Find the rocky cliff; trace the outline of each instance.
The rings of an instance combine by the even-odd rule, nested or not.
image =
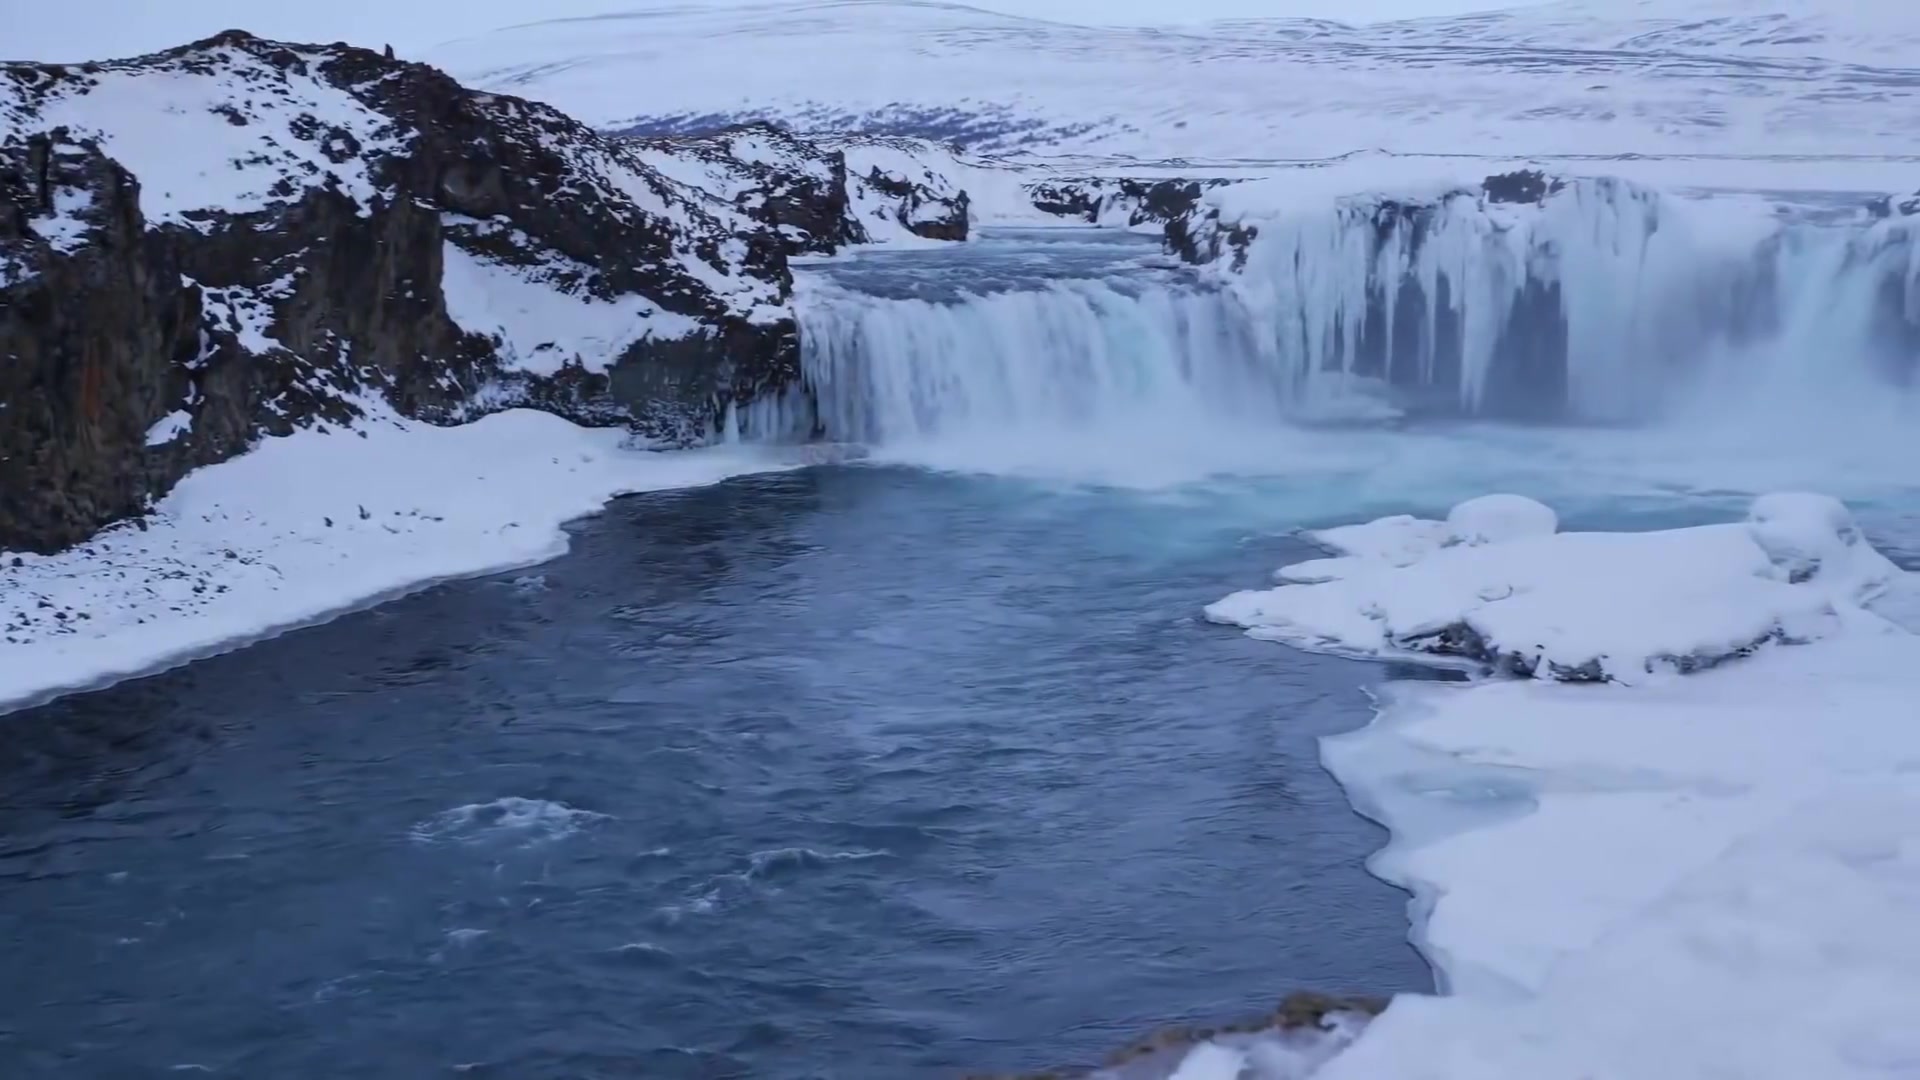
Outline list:
[[[883,217],[921,235],[965,236],[966,196],[912,177],[850,172],[845,151],[764,129],[641,144],[605,137],[538,103],[467,90],[436,70],[343,45],[288,45],[231,31],[182,48],[131,60],[81,65],[0,64],[0,549],[54,550],[142,510],[189,469],[240,453],[259,436],[387,412],[449,424],[515,404],[543,407],[582,422],[629,425],[652,441],[681,444],[703,438],[723,409],[799,378],[787,256],[866,241]]]
[[[695,188],[718,195],[748,217],[773,229],[790,255],[826,254],[846,245],[887,241],[906,236],[940,240],[964,240],[968,236],[970,199],[949,176],[923,162],[933,148],[921,140],[838,135],[802,137],[769,123],[755,122],[705,134],[670,137],[624,137],[624,142],[648,165]]]
[[[1164,224],[1191,215],[1199,208],[1203,193],[1235,182],[1224,178],[1192,179],[1171,178],[1158,180],[1117,177],[1094,177],[1040,181],[1026,184],[1027,192],[1036,209],[1056,216],[1079,219],[1094,225],[1137,227],[1152,224]]]

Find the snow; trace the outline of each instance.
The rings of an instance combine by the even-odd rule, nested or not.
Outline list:
[[[145,445],[150,448],[165,445],[190,432],[192,428],[192,414],[185,410],[176,410],[163,417],[149,428],[145,440]]]
[[[132,59],[63,67],[9,66],[0,82],[0,134],[66,131],[66,142],[92,141],[139,180],[141,209],[150,225],[210,229],[258,227],[258,220],[231,218],[286,206],[319,189],[341,193],[367,215],[378,200],[396,196],[380,182],[414,142],[417,117],[406,113],[408,75],[397,68],[361,82],[374,57],[336,46],[304,46],[226,35],[174,50]],[[469,105],[497,126],[499,136],[545,151],[560,163],[565,191],[591,194],[622,228],[672,237],[662,265],[667,288],[686,292],[687,277],[744,319],[763,323],[791,317],[784,282],[753,267],[743,234],[752,228],[731,204],[655,172],[626,145],[596,134],[545,106],[497,95],[475,94]],[[631,340],[639,335],[681,336],[688,323],[641,303],[580,308],[570,295],[538,299],[486,266],[466,266],[468,282],[498,295],[507,309],[503,324],[483,319],[480,330],[520,342],[528,313],[582,315],[580,341]],[[275,301],[297,284],[288,276],[262,289],[208,289],[209,308],[254,353],[281,349],[270,332]],[[85,192],[59,192],[45,226],[55,247],[67,251],[84,237]],[[583,272],[555,258],[533,280]],[[497,224],[466,219],[457,223],[468,238]],[[554,358],[531,355],[541,338],[522,357],[536,369]],[[15,260],[0,272],[11,278],[25,268]],[[522,248],[546,248],[527,236]]]
[[[52,215],[44,219],[37,219],[32,222],[32,229],[55,250],[62,253],[70,253],[82,247],[90,228],[83,216],[94,207],[93,193],[85,189],[60,187],[53,190],[51,202]]]
[[[622,450],[620,431],[582,428],[543,413],[515,409],[450,429],[394,420],[372,422],[360,432],[305,431],[264,441],[247,455],[191,473],[138,528],[123,524],[57,556],[9,555],[0,582],[0,635],[8,662],[0,667],[0,702],[16,706],[185,662],[442,580],[541,562],[567,549],[563,523],[594,511],[617,494],[712,483],[731,475],[781,466],[772,454],[738,447],[679,453]]]
[[[1209,1042],[1196,1048],[1187,1055],[1171,1076],[1170,1080],[1237,1080],[1249,1063],[1247,1054],[1243,1051]]]
[[[1412,938],[1436,967],[1444,997],[1403,996],[1316,1076],[1321,1080],[1584,1080],[1588,1078],[1789,1080],[1911,1077],[1920,1069],[1920,1036],[1905,1017],[1920,994],[1920,841],[1910,828],[1920,809],[1920,727],[1911,720],[1920,626],[1910,605],[1916,575],[1897,572],[1865,542],[1843,506],[1824,495],[1762,495],[1743,523],[1640,534],[1533,534],[1477,546],[1450,545],[1441,523],[1400,517],[1313,534],[1345,554],[1336,585],[1388,572],[1410,588],[1491,556],[1516,561],[1561,606],[1537,605],[1547,625],[1588,634],[1607,613],[1566,583],[1593,582],[1653,602],[1663,598],[1622,574],[1688,557],[1702,585],[1735,586],[1772,607],[1781,590],[1823,591],[1837,618],[1825,637],[1686,676],[1579,685],[1543,679],[1397,684],[1384,693],[1371,727],[1323,742],[1323,758],[1360,809],[1393,833],[1371,868],[1414,893]],[[1670,596],[1616,630],[1642,656],[1668,647],[1668,621],[1698,609],[1735,619],[1730,590],[1713,597]],[[1636,547],[1650,558],[1628,567],[1615,556]],[[1326,586],[1282,588],[1299,596]]]
[[[1352,1043],[1365,1029],[1370,1017],[1356,1012],[1328,1011],[1316,1026],[1289,1017],[1276,1027],[1274,1023],[1230,1025],[1222,1029],[1206,1029],[1207,1038],[1194,1039],[1201,1032],[1161,1031],[1141,1044],[1115,1055],[1108,1066],[1084,1075],[1093,1080],[1305,1080]],[[1279,1012],[1287,1013],[1287,1002]]]
[[[289,273],[256,289],[242,286],[212,287],[184,278],[185,283],[200,286],[207,316],[231,331],[244,349],[257,355],[273,351],[283,351],[286,347],[270,333],[275,315],[273,301],[292,295],[295,276]]]
[[[452,241],[444,242],[442,287],[450,318],[465,330],[494,339],[503,367],[539,375],[552,375],[570,363],[595,372],[605,371],[638,340],[684,338],[702,329],[698,320],[664,310],[644,296],[629,294],[610,301],[584,294],[557,274],[552,262],[530,267],[514,266],[468,252]],[[582,281],[591,273],[586,267],[575,267],[572,280]]]
[[[984,205],[1002,212],[989,212],[995,220],[1003,220],[1020,211],[1009,203],[1030,205],[1015,179],[1002,171],[998,176],[991,167],[967,161],[952,150],[924,140],[857,138],[823,143],[841,151],[846,156],[851,213],[860,220],[873,243],[900,245],[924,242],[906,226],[942,219],[950,209],[945,203],[929,201],[902,207],[899,199],[876,189],[869,180],[873,176],[923,185],[937,198],[951,199],[964,189],[972,200],[977,189]],[[981,210],[973,208],[970,214],[978,220]]]
[[[1334,558],[1313,560],[1284,567],[1274,573],[1277,581],[1307,584],[1336,580],[1372,565],[1405,566],[1422,559],[1445,544],[1450,536],[1449,523],[1421,519],[1408,515],[1396,515],[1366,523],[1307,532],[1307,538],[1329,549],[1344,553]]]
[[[1770,495],[1757,500],[1749,522],[1644,533],[1556,533],[1554,512],[1519,495],[1494,495],[1464,503],[1447,517],[1445,542],[1423,549],[1440,531],[1400,517],[1332,537],[1357,541],[1343,557],[1281,570],[1281,587],[1237,593],[1206,607],[1209,620],[1245,628],[1251,636],[1306,648],[1367,657],[1433,656],[1491,663],[1500,669],[1545,678],[1639,683],[1658,673],[1705,668],[1779,642],[1801,643],[1836,636],[1883,621],[1860,608],[1888,590],[1900,571],[1863,541],[1843,506],[1816,495]]]
[[[1321,158],[1366,149],[1443,154],[1562,154],[1881,155],[1911,151],[1920,109],[1920,10],[1910,4],[1797,0],[1719,0],[1705,9],[1690,0],[1587,0],[1494,13],[1355,26],[1277,17],[1178,29],[1071,25],[943,3],[816,1],[784,4],[686,5],[598,17],[537,22],[449,42],[428,58],[470,84],[545,100],[598,127],[667,130],[730,119],[775,118],[801,130],[881,131],[962,140],[981,151],[1096,154],[1115,159]]]
[[[1503,542],[1531,537],[1552,535],[1558,531],[1558,516],[1552,509],[1532,499],[1513,494],[1494,494],[1479,497],[1457,504],[1448,514],[1446,524],[1449,538],[1453,543],[1474,546]]]
[[[405,145],[385,118],[347,93],[316,78],[293,78],[249,51],[222,47],[180,57],[160,68],[108,68],[54,85],[35,120],[42,131],[66,126],[74,139],[92,138],[141,181],[141,208],[150,223],[193,226],[193,212],[212,209],[233,213],[261,210],[286,198],[270,190],[285,176],[303,188],[335,187],[365,207],[377,190],[367,168],[367,154],[397,151]],[[13,119],[14,105],[0,97],[0,119]],[[305,55],[303,62],[318,63],[321,57]]]
[[[1374,868],[1432,903],[1421,944],[1449,976],[1447,999],[1401,998],[1355,1047],[1321,1074],[1327,1080],[1389,1075],[1417,1080],[1613,1076],[1644,1078],[1889,1078],[1915,1075],[1920,1042],[1904,1015],[1920,989],[1920,937],[1910,916],[1920,897],[1920,850],[1909,827],[1920,807],[1920,736],[1910,719],[1916,644],[1912,635],[1874,634],[1774,653],[1754,662],[1641,689],[1504,683],[1391,697],[1375,729],[1328,743],[1327,764],[1396,831]],[[1459,831],[1464,812],[1484,819]]]

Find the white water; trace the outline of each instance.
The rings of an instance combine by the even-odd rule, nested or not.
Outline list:
[[[1134,289],[1114,280],[1092,278],[969,297],[955,303],[873,298],[829,288],[814,291],[802,325],[807,376],[819,393],[819,420],[834,438],[880,445],[987,430],[1020,431],[1136,424],[1188,424],[1281,419],[1290,375],[1255,333],[1255,316],[1237,296],[1225,290],[1185,288],[1150,282]]]
[[[1264,220],[1240,273],[1217,267],[1197,280],[1129,264],[1104,272],[1078,265],[1072,278],[1009,285],[1004,275],[932,298],[877,295],[841,285],[828,269],[802,284],[801,323],[811,401],[760,407],[756,430],[815,428],[829,439],[900,449],[967,444],[990,457],[1011,443],[1087,450],[1177,442],[1258,443],[1282,423],[1379,423],[1404,415],[1788,427],[1874,420],[1897,425],[1920,415],[1909,383],[1920,363],[1920,247],[1907,223],[1780,224],[1748,203],[1714,205],[1663,198],[1621,185],[1582,181],[1539,207],[1489,206],[1462,195],[1410,212],[1379,198],[1343,203],[1332,211]],[[1021,239],[988,239],[960,251],[896,256],[898,274],[922,273],[918,260],[990,265]],[[1231,445],[1200,453],[1233,457]]]

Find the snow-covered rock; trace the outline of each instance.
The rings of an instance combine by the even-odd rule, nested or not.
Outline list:
[[[1558,531],[1558,516],[1552,509],[1532,499],[1512,494],[1491,494],[1462,502],[1449,511],[1446,522],[1449,538],[1455,543],[1474,546],[1504,542],[1529,537],[1550,535]]]
[[[1641,681],[1654,672],[1702,670],[1776,643],[1805,643],[1883,620],[1863,609],[1889,590],[1900,571],[1863,541],[1843,506],[1819,496],[1770,495],[1756,501],[1749,522],[1640,533],[1557,533],[1552,510],[1517,496],[1490,496],[1461,505],[1443,525],[1403,517],[1317,534],[1322,543],[1342,545],[1340,556],[1285,568],[1280,588],[1236,593],[1206,608],[1208,619],[1244,628],[1252,636],[1308,648],[1369,657],[1420,656],[1485,665],[1513,674],[1570,681]]]
[[[1844,504],[1830,496],[1808,493],[1774,493],[1757,498],[1749,509],[1747,530],[1783,579],[1794,585],[1817,581],[1825,588],[1851,591],[1865,601],[1885,590],[1901,573],[1892,562],[1869,545]]]
[[[1272,1011],[1243,1020],[1201,1027],[1175,1026],[1157,1029],[1149,1036],[1110,1055],[1104,1065],[1092,1068],[1049,1069],[1032,1073],[996,1074],[1000,1080],[1285,1080],[1307,1080],[1332,1059],[1350,1047],[1387,1004],[1383,999],[1345,997],[1302,991],[1288,996]]]
[[[683,443],[705,438],[728,407],[790,385],[800,377],[787,255],[870,240],[880,216],[922,236],[965,236],[966,195],[921,176],[845,172],[848,154],[762,129],[722,138],[637,145],[601,135],[545,105],[465,89],[438,70],[346,46],[292,45],[234,32],[138,59],[76,65],[0,64],[0,356],[0,548],[52,550],[145,508],[188,470],[310,423],[350,424],[376,398],[410,416],[453,423],[502,407],[533,405],[588,423],[630,425],[653,441]]]
[[[791,254],[829,254],[846,245],[889,241],[905,236],[943,240],[966,240],[970,221],[968,193],[934,163],[952,153],[926,140],[850,137],[804,138],[768,123],[751,123],[699,136],[633,137],[624,140],[647,163],[664,174],[725,199],[744,214],[775,229]]]
[[[1170,222],[1187,217],[1199,208],[1201,196],[1208,190],[1234,182],[1225,178],[1190,179],[1172,178],[1089,177],[1034,180],[1027,185],[1029,196],[1036,208],[1051,215],[1082,220],[1089,224],[1111,227],[1165,226]]]

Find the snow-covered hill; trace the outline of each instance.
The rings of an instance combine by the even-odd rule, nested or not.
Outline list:
[[[977,150],[1069,152],[1140,158],[1255,159],[1323,157],[1364,149],[1450,154],[1920,154],[1920,5],[1808,0],[1580,0],[1507,12],[1352,27],[1321,20],[1242,20],[1180,31],[1070,25],[918,0],[818,0],[798,4],[653,8],[622,15],[531,23],[449,43],[430,57],[468,83],[546,100],[603,129],[663,132],[765,116],[805,129],[884,131],[961,139]]]

